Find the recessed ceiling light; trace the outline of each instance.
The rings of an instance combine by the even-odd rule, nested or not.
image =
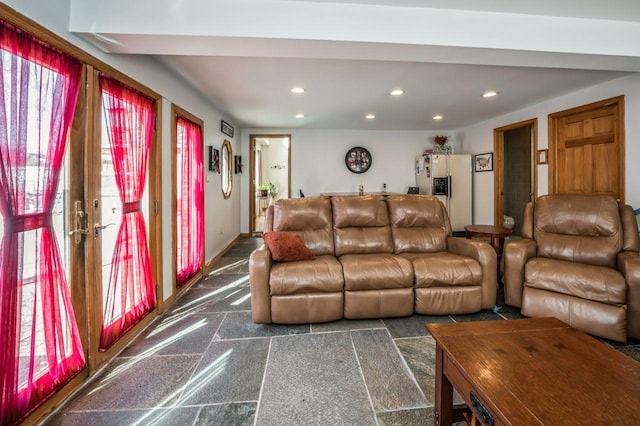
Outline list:
[[[487,91],[481,96],[484,98],[490,98],[496,96],[498,93],[495,91]]]
[[[300,119],[304,118],[305,116],[306,115],[299,113],[301,114],[297,114],[296,113],[295,118]]]
[[[433,120],[442,120],[443,118],[443,116],[438,114],[439,115],[434,115],[433,118]]]
[[[369,120],[373,120],[375,117],[375,115],[373,114],[368,114],[364,117]]]
[[[300,94],[305,92],[305,89],[301,87],[295,87],[291,89],[291,92],[295,94]]]
[[[399,96],[405,93],[403,89],[394,89],[389,92],[391,96]]]

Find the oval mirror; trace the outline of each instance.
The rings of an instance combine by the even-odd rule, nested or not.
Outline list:
[[[222,186],[222,192],[225,199],[227,199],[230,197],[232,189],[232,160],[231,162],[232,154],[232,150],[230,142],[227,140],[225,140],[222,146],[221,151],[220,166],[221,172]]]

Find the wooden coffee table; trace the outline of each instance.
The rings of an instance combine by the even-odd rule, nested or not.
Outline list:
[[[439,324],[427,324],[426,328],[436,340],[436,374],[435,425],[445,425],[468,418],[468,413],[452,409],[452,395],[454,387],[465,401],[475,418],[484,424],[501,425],[638,424],[640,420],[640,363],[578,330],[573,328],[554,318],[525,319]]]

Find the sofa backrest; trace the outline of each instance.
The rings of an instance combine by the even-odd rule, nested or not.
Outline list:
[[[336,257],[346,254],[383,253],[393,253],[393,245],[386,202],[383,196],[371,195],[364,196],[335,196],[331,198],[333,217],[335,251]]]
[[[617,254],[623,249],[623,232],[618,205],[614,197],[601,195],[559,194],[540,196],[533,207],[533,236],[537,243],[537,256],[603,266],[615,267]]]
[[[452,231],[449,218],[445,207],[436,197],[423,195],[389,195],[387,199],[395,253],[430,252],[439,252],[447,250],[447,238],[452,235]]]
[[[268,210],[265,219],[265,231],[285,231],[299,235],[311,251],[316,255],[334,255],[333,224],[330,199],[326,197],[306,197],[294,199],[278,199]]]

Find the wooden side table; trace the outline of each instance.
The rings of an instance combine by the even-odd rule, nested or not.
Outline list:
[[[498,282],[501,282],[502,275],[500,269],[501,261],[504,245],[505,238],[512,233],[512,230],[501,226],[483,225],[468,225],[464,227],[465,231],[465,235],[467,239],[479,239],[487,242],[491,244],[496,252],[497,258],[497,272]]]

